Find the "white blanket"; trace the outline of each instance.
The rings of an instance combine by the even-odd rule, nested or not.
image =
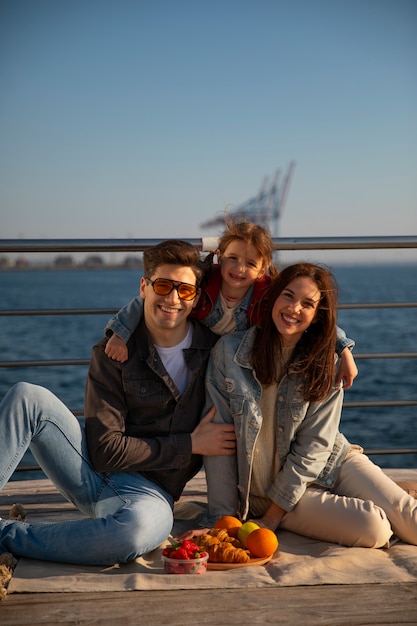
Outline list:
[[[19,561],[7,593],[70,592],[93,592],[143,590],[229,588],[340,584],[417,582],[417,547],[398,542],[387,549],[348,548],[313,540],[285,531],[278,532],[279,549],[270,562],[262,566],[252,566],[224,571],[208,571],[202,575],[173,575],[164,573],[161,555],[162,547],[155,551],[126,565],[103,568],[61,564],[25,559]],[[188,527],[194,528],[202,509],[201,503],[188,502],[176,508],[177,517],[174,534]]]

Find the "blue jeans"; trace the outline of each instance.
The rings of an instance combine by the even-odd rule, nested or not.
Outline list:
[[[67,407],[47,389],[27,383],[17,383],[6,395],[0,405],[0,490],[9,479],[28,447],[42,469],[64,496],[90,519],[53,523],[29,523],[7,520],[0,521],[0,552],[10,552],[17,556],[53,561],[91,565],[110,565],[129,561],[156,548],[168,537],[173,525],[173,499],[169,494],[137,472],[97,473],[89,460],[85,431]]]

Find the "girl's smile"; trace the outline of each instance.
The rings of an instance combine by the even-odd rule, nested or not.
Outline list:
[[[263,273],[263,268],[262,259],[255,247],[252,245],[239,240],[233,240],[227,247],[220,259],[222,282],[222,292],[224,296],[239,299],[243,298],[247,291],[256,280],[262,277]]]

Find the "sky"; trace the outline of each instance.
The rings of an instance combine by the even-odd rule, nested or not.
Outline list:
[[[292,160],[295,166],[276,236],[297,237],[417,235],[417,0],[59,0],[0,0],[0,238],[190,238],[218,235],[223,228],[203,229],[200,224],[240,205],[257,194],[266,176],[271,181],[279,168],[284,174]]]

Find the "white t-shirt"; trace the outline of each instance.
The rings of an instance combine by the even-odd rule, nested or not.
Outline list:
[[[177,345],[170,347],[162,347],[155,345],[155,347],[165,367],[181,394],[185,391],[188,383],[189,370],[188,369],[185,362],[183,350],[191,346],[193,335],[193,325],[189,323],[187,333],[184,339]]]

